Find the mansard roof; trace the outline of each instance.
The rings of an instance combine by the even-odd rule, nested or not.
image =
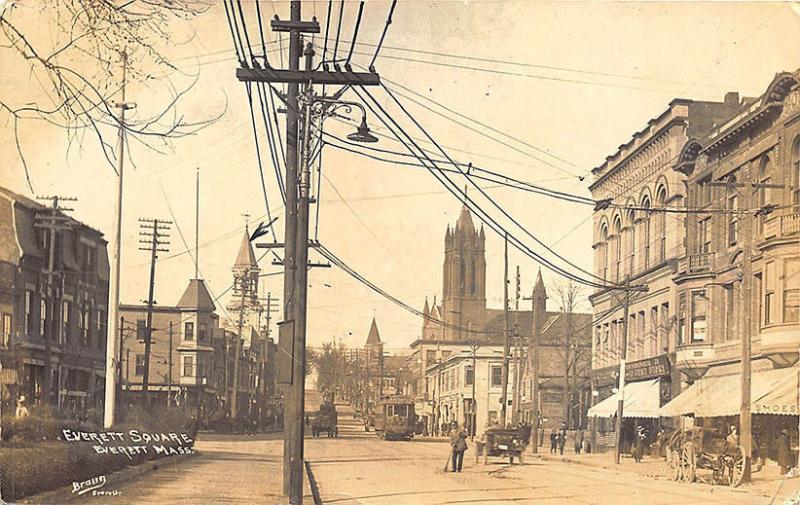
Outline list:
[[[186,310],[208,311],[213,312],[216,308],[213,300],[209,292],[202,279],[191,279],[186,289],[175,307]]]

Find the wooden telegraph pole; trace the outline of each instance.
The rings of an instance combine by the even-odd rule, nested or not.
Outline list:
[[[44,340],[44,378],[42,386],[43,404],[50,404],[52,393],[52,340],[56,339],[58,331],[57,316],[60,312],[58,292],[55,280],[57,267],[56,262],[56,244],[58,232],[70,229],[70,218],[63,213],[72,209],[60,207],[58,202],[69,201],[76,201],[76,199],[56,196],[47,196],[36,199],[52,202],[52,207],[48,208],[42,212],[36,214],[34,227],[47,230],[48,238],[48,257],[45,313],[41,317],[49,322],[49,328],[39,328]]]
[[[310,179],[308,146],[310,139],[311,103],[313,99],[313,85],[320,84],[348,86],[379,85],[379,77],[375,72],[359,73],[341,69],[336,64],[333,70],[312,70],[313,48],[309,46],[305,51],[306,63],[305,70],[299,71],[302,50],[301,33],[320,33],[319,23],[315,20],[301,21],[301,1],[292,0],[290,6],[290,21],[275,19],[271,23],[272,31],[289,33],[288,70],[275,69],[265,64],[263,68],[245,66],[236,70],[237,79],[247,82],[287,83],[286,100],[286,203],[284,244],[284,322],[281,327],[280,344],[282,351],[279,355],[282,359],[291,358],[291,363],[284,362],[277,367],[283,371],[279,380],[289,385],[284,403],[285,412],[284,447],[284,494],[288,495],[292,504],[301,505],[303,492],[303,436],[305,360],[308,240],[308,206],[310,202]],[[302,152],[303,160],[302,174],[298,163],[300,118],[298,100],[300,83],[306,84],[304,140]]]
[[[164,239],[170,237],[167,233],[171,222],[157,219],[146,219],[140,218],[140,245],[139,250],[149,251],[151,255],[149,290],[147,305],[145,337],[145,348],[142,387],[142,391],[145,402],[149,405],[149,369],[153,329],[152,324],[154,297],[155,269],[158,252],[169,252],[166,247],[170,243]]]
[[[508,285],[509,281],[508,276],[508,240],[506,234],[505,239],[504,264],[504,303],[505,325],[504,336],[503,359],[503,365],[501,379],[501,409],[500,414],[501,426],[505,429],[507,420],[507,393],[509,378],[510,348],[510,341],[511,335],[509,306]]]
[[[628,326],[630,295],[630,291],[626,289],[624,296],[622,331],[622,339],[620,353],[619,373],[618,398],[617,416],[615,426],[616,434],[614,458],[616,464],[620,464],[620,458],[622,439],[621,433],[622,429],[622,422],[624,406],[624,395],[626,380],[627,340],[628,342]]]

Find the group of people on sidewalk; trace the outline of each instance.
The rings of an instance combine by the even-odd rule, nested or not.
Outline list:
[[[563,422],[558,430],[553,429],[550,434],[550,453],[563,455],[567,439],[567,424]],[[589,441],[585,436],[584,430],[577,430],[574,434],[574,444],[573,446],[575,454],[588,453],[591,449]]]

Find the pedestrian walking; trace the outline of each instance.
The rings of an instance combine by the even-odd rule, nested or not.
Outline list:
[[[637,425],[635,435],[634,445],[633,452],[634,459],[636,463],[640,463],[644,452],[644,447],[647,434],[645,427],[641,425]]]
[[[567,433],[567,428],[566,423],[562,423],[561,427],[558,433],[558,443],[559,455],[563,455],[566,443]]]
[[[24,395],[18,398],[16,405],[15,417],[20,418],[29,416],[29,410],[25,404],[26,400]]]
[[[452,472],[461,472],[462,470],[464,452],[467,450],[466,433],[461,426],[454,422],[453,427],[450,433],[450,443],[452,450]]]
[[[551,444],[550,449],[550,453],[552,454],[556,454],[558,442],[558,434],[557,432],[554,428],[551,432],[550,437],[550,442]]]
[[[575,435],[574,444],[574,451],[577,456],[581,453],[584,439],[584,435],[583,430],[578,430]]]
[[[783,428],[778,438],[777,444],[778,454],[777,462],[781,469],[781,475],[785,475],[793,465],[789,434],[787,429]]]

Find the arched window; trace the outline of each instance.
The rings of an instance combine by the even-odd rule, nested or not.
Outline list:
[[[726,207],[729,212],[727,218],[727,224],[728,246],[736,246],[738,239],[738,214],[734,211],[738,210],[739,203],[738,191],[734,184],[736,183],[736,176],[730,176],[728,180],[730,184],[726,191]]]
[[[471,262],[470,281],[470,290],[471,294],[475,294],[476,290],[476,263],[474,257]]]
[[[605,223],[601,226],[600,237],[600,244],[598,253],[599,263],[598,267],[600,275],[602,279],[608,279],[608,261],[609,255],[608,232],[609,231]]]
[[[792,196],[792,204],[794,207],[793,212],[796,213],[800,212],[800,136],[798,136],[794,142],[792,150],[792,185],[793,189]]]
[[[652,213],[649,209],[651,208],[651,204],[649,196],[645,196],[642,201],[642,206],[645,210],[643,211],[644,217],[642,228],[642,263],[645,270],[650,267],[650,262],[651,254],[650,256],[651,234],[651,221]]]
[[[460,262],[459,288],[461,296],[465,293],[466,281],[466,267],[465,263],[463,259],[461,259]]]
[[[635,213],[633,209],[629,209],[626,214],[626,226],[628,230],[628,235],[627,252],[629,261],[628,262],[628,271],[631,275],[636,271],[636,264],[635,262],[637,245],[636,241],[635,218]]]
[[[757,182],[760,184],[768,184],[772,182],[772,163],[768,154],[762,158],[759,165]],[[753,191],[758,208],[762,208],[771,203],[771,189],[764,187],[759,187]],[[762,212],[759,216],[757,224],[758,228],[757,233],[762,234],[764,230],[765,221],[768,216]]]
[[[658,263],[664,262],[666,259],[666,212],[659,210],[656,215],[656,244],[658,257],[657,258]],[[656,201],[656,206],[658,209],[662,209],[666,207],[666,190],[664,186],[662,186],[657,190]]]
[[[614,237],[613,242],[613,261],[612,265],[614,269],[614,277],[615,281],[619,281],[621,277],[622,244],[621,235],[621,221],[619,216],[616,216],[613,225],[613,233]]]

